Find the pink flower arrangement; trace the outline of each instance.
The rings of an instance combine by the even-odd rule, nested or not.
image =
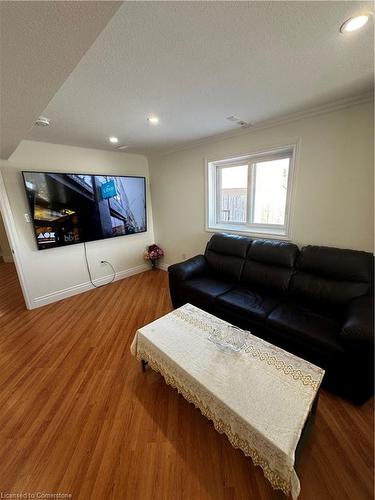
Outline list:
[[[154,244],[148,246],[145,251],[144,254],[144,260],[148,260],[152,263],[152,267],[155,268],[157,260],[164,256],[164,252],[163,251],[158,245]]]

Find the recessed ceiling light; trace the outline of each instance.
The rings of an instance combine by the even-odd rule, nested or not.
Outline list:
[[[343,33],[347,33],[355,31],[363,27],[368,21],[371,14],[370,12],[366,12],[348,19],[341,25],[340,30]]]
[[[109,141],[113,144],[117,144],[119,141],[120,140],[116,137],[112,136],[113,137],[109,137]]]
[[[36,120],[35,125],[41,127],[45,127],[50,126],[51,123],[49,118],[41,116]]]
[[[147,119],[150,123],[155,124],[159,123],[159,118],[155,116],[150,116],[152,117],[148,117],[148,119]]]

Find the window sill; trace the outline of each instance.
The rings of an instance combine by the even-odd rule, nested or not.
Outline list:
[[[274,239],[288,241],[291,239],[283,230],[276,229],[258,230],[242,226],[224,225],[215,225],[204,228],[207,233],[214,233],[223,232],[242,235],[264,239]]]

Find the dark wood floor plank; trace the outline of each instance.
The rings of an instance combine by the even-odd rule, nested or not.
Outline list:
[[[136,329],[171,310],[166,272],[150,271],[33,311],[26,311],[13,264],[0,264],[0,492],[63,492],[72,494],[74,500],[243,500],[247,499],[268,500],[282,497],[271,488],[261,472],[238,450],[232,448],[225,436],[218,434],[207,420],[151,370],[143,372],[128,350]],[[323,390],[311,438],[303,451],[299,471],[302,488],[300,499],[368,500],[373,498],[373,400],[361,407],[357,407]]]

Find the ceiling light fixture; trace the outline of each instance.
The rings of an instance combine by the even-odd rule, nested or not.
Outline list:
[[[159,123],[159,118],[155,116],[150,116],[152,117],[148,117],[147,119],[151,124],[155,124]]]
[[[340,28],[340,32],[343,33],[349,33],[357,30],[365,26],[369,19],[372,13],[370,12],[366,12],[350,18],[343,23]]]
[[[112,136],[113,137],[109,137],[109,141],[113,144],[117,144],[119,141],[120,140],[116,137]]]
[[[128,148],[130,146],[126,145],[120,145],[116,146],[116,149],[119,150],[123,150]]]
[[[49,118],[41,116],[36,120],[35,125],[41,127],[45,127],[50,126],[51,123]]]

